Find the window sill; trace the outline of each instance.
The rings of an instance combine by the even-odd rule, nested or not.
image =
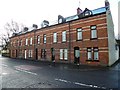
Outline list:
[[[53,44],[57,44],[57,42],[53,42]]]
[[[85,61],[92,62],[99,62],[99,60],[87,60]]]
[[[95,40],[99,38],[97,38],[92,38],[89,40]]]
[[[62,41],[62,43],[66,43],[66,41]]]
[[[79,39],[81,40],[75,40],[78,41],[83,41],[83,39]]]

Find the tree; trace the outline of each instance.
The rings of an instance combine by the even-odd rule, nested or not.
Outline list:
[[[4,27],[4,28],[6,31],[6,33],[4,35],[3,33],[1,37],[4,48],[8,48],[7,47],[9,44],[9,38],[15,33],[19,33],[17,32],[23,31],[23,30],[25,26],[25,25],[17,23],[16,21],[11,20],[11,22],[9,23],[7,22]]]

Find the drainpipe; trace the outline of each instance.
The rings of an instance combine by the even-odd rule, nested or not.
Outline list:
[[[71,30],[70,26],[70,22],[68,22],[69,26],[69,59],[68,57],[70,64],[72,62],[71,59],[71,39],[70,28]]]
[[[34,59],[36,59],[36,49],[35,38],[35,28],[34,30]]]

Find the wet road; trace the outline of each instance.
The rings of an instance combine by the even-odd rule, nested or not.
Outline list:
[[[115,65],[117,66],[106,68],[97,67],[83,66],[77,66],[65,64],[56,64],[54,67],[51,63],[45,62],[24,60],[12,59],[7,58],[3,57],[0,57],[0,68],[1,66],[0,74],[0,78],[2,78],[2,80],[0,80],[0,83],[2,83],[2,88],[97,88],[104,89],[117,88],[119,87],[120,89],[120,80],[119,76],[120,72],[120,64]]]

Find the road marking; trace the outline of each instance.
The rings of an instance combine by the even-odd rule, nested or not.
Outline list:
[[[2,66],[7,67],[9,66],[5,64],[1,64]]]
[[[86,84],[78,82],[72,82],[67,80],[55,78],[57,79],[54,80],[66,83],[69,83],[77,85],[82,86],[93,88],[95,88],[106,89],[106,87],[100,87],[96,85],[88,84]]]
[[[7,75],[9,73],[2,73],[2,75]]]
[[[24,72],[29,74],[36,75],[38,74],[36,73],[35,73],[28,71],[18,68],[15,68],[16,70]]]

